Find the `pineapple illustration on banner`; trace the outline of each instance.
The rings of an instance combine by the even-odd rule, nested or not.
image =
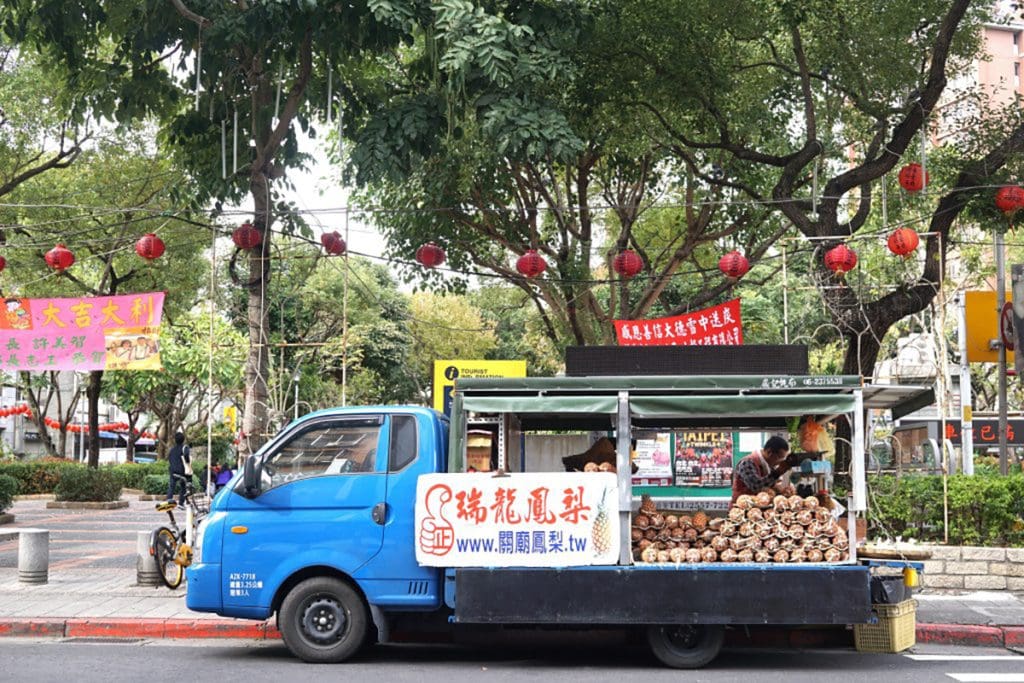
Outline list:
[[[519,473],[495,478],[489,473],[453,473],[426,475],[419,478],[417,488],[415,545],[417,560],[423,566],[460,567],[567,567],[617,563],[619,552],[618,480],[616,474],[605,472],[575,472],[571,473]]]

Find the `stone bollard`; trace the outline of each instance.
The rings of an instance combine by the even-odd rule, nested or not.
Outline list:
[[[154,556],[150,554],[150,546],[151,532],[147,531],[137,531],[137,584],[141,586],[158,586],[161,582],[156,561]]]
[[[19,533],[18,572],[19,581],[23,583],[36,584],[45,584],[48,580],[49,542],[49,531],[44,529],[21,529]]]

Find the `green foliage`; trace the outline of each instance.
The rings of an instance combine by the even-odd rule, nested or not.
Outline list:
[[[19,494],[25,495],[54,493],[56,487],[66,472],[83,468],[85,466],[62,459],[52,458],[43,459],[0,463],[0,475],[8,475],[19,481]]]
[[[2,513],[12,505],[14,497],[19,491],[19,483],[17,479],[8,475],[0,474],[0,513]]]
[[[54,491],[57,501],[94,502],[116,501],[120,496],[121,490],[121,484],[117,476],[108,469],[98,469],[83,467],[76,467],[64,470]]]
[[[164,474],[168,473],[169,463],[165,460],[159,460],[152,463],[127,463],[110,466],[105,466],[101,468],[109,471],[116,477],[122,488],[137,489],[142,489],[144,479],[148,476],[155,474]]]
[[[949,526],[949,543],[954,544],[977,545],[1024,545],[1024,475],[1018,473],[1005,477],[988,473],[980,473],[973,476],[955,475],[948,478]],[[938,476],[904,476],[898,480],[891,475],[869,477],[870,503],[869,516],[872,536],[914,538],[924,541],[943,541],[944,534],[942,478]]]
[[[143,492],[146,494],[157,495],[166,494],[168,489],[170,474],[151,474],[144,477],[142,487]],[[193,484],[198,491],[203,489],[197,476],[193,476]],[[177,490],[180,493],[180,484]]]

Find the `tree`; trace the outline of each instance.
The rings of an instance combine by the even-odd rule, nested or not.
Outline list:
[[[116,295],[124,292],[129,285],[145,290],[166,289],[174,293],[165,299],[165,315],[171,318],[179,311],[193,305],[195,294],[203,281],[206,265],[200,255],[206,239],[196,240],[196,230],[183,212],[175,221],[164,215],[168,188],[183,184],[168,161],[155,156],[142,135],[108,135],[92,143],[72,167],[57,169],[23,184],[11,194],[17,203],[1,210],[13,228],[6,232],[8,266],[20,296]],[[99,463],[99,402],[104,374],[102,370],[89,371],[86,386],[89,429],[89,464],[94,467]],[[135,242],[146,232],[159,233],[172,250],[156,263],[146,263],[134,251]],[[76,254],[76,265],[60,274],[53,273],[44,260],[44,253],[56,242],[67,242]],[[41,433],[45,430],[45,413],[35,411],[34,418]]]
[[[251,452],[267,438],[268,411],[269,323],[264,302],[272,269],[272,229],[276,221],[286,233],[302,226],[299,218],[278,195],[287,170],[303,164],[296,137],[296,125],[312,136],[334,129],[313,124],[338,108],[358,117],[364,104],[358,95],[362,70],[375,68],[374,56],[385,47],[394,46],[405,32],[375,21],[365,1],[347,2],[308,1],[223,3],[206,0],[139,3],[92,0],[78,7],[76,12],[52,11],[49,0],[11,0],[4,11],[4,28],[13,39],[32,46],[68,72],[68,88],[79,100],[78,112],[125,123],[156,119],[162,146],[187,168],[200,190],[181,198],[199,207],[214,199],[218,208],[246,197],[253,203],[253,224],[261,235],[261,245],[248,253],[248,274],[236,278],[249,292],[248,325],[250,346],[247,363],[243,453]],[[222,169],[222,135],[233,140],[236,134],[241,146],[237,169],[231,151],[226,169]]]
[[[396,56],[396,66],[383,73],[379,106],[355,128],[350,170],[357,182],[368,187],[366,200],[395,210],[373,214],[375,222],[387,234],[392,253],[409,261],[419,244],[436,239],[448,248],[450,268],[499,277],[528,296],[553,344],[600,344],[614,341],[613,318],[640,318],[660,310],[680,311],[714,302],[734,287],[707,259],[696,269],[697,257],[707,245],[723,242],[744,246],[755,259],[788,227],[760,206],[723,206],[734,190],[705,184],[648,131],[656,125],[652,115],[623,109],[608,75],[598,76],[592,48],[594,17],[588,3],[502,2],[481,6],[456,0],[434,4],[431,12],[416,13],[417,2],[377,2],[376,10],[386,19],[401,23],[415,18],[416,43]],[[631,282],[612,273],[614,257],[628,247],[643,257],[645,272]],[[548,275],[532,278],[520,274],[512,264],[529,249],[536,249],[548,262]],[[694,273],[702,280],[682,297],[674,282]],[[643,229],[647,221],[674,227],[670,233]],[[434,279],[435,285],[458,289],[460,281]]]

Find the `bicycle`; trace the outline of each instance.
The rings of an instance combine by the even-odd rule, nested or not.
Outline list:
[[[150,553],[155,559],[160,576],[165,585],[174,590],[182,583],[185,570],[193,561],[193,546],[197,529],[200,522],[209,512],[209,501],[206,495],[196,493],[191,476],[173,474],[172,476],[185,481],[185,529],[179,528],[173,512],[179,507],[173,499],[156,505],[156,511],[167,513],[171,523],[167,526],[161,526],[152,533],[150,545]]]

